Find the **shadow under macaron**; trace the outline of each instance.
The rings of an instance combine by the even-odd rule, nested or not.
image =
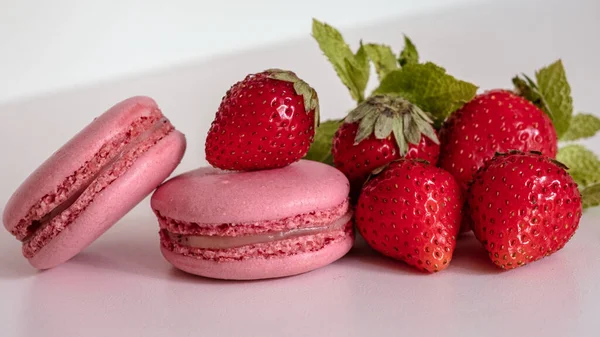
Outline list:
[[[66,263],[73,265],[84,266],[97,269],[102,269],[141,276],[156,279],[172,281],[181,283],[202,284],[214,284],[218,285],[257,282],[270,282],[281,278],[250,280],[225,280],[215,279],[194,275],[180,270],[170,264],[162,255],[160,249],[160,241],[156,219],[150,215],[136,218],[125,218],[119,226],[136,226],[142,230],[133,235],[111,235],[96,242],[88,250],[81,253]],[[301,275],[312,273],[308,272]]]
[[[252,282],[270,282],[280,278],[248,281],[218,280],[190,274],[176,268],[166,261],[160,251],[160,244],[156,220],[151,215],[134,217],[125,217],[117,227],[124,228],[134,226],[140,229],[134,231],[136,235],[115,233],[94,243],[90,247],[67,262],[66,265],[109,270],[146,277],[183,283],[206,284],[234,284]],[[371,249],[361,236],[357,234],[355,244],[349,253],[334,263],[345,268],[356,268],[366,272],[389,273],[397,273],[426,276],[430,274],[421,272],[402,262],[384,256]],[[476,275],[489,275],[503,272],[489,260],[485,250],[470,232],[459,236],[456,249],[450,266],[438,274],[453,273]],[[3,244],[0,253],[0,279],[18,279],[31,277],[43,273],[30,266],[19,250]],[[316,270],[292,277],[314,277],[329,266],[325,266]]]
[[[134,237],[130,237],[126,240],[117,238],[112,240],[102,240],[96,243],[94,252],[84,252],[72,259],[69,263],[85,265],[95,268],[115,270],[120,272],[184,283],[211,284],[234,284],[252,282],[271,282],[281,278],[250,280],[222,280],[208,278],[187,273],[174,267],[165,260],[160,251],[159,235],[153,229]],[[361,236],[357,235],[356,243],[349,253],[334,263],[343,265],[347,267],[360,269],[366,272],[393,273],[428,276],[429,274],[420,271],[402,262],[384,256],[371,249]],[[457,241],[457,246],[450,267],[437,274],[456,273],[474,275],[486,275],[502,273],[489,259],[485,250],[471,233],[460,235]],[[282,278],[298,277],[319,274],[321,270],[325,270],[329,266],[325,266],[316,270],[306,273]],[[148,228],[155,224],[148,224]]]
[[[15,280],[28,278],[34,276],[40,272],[31,266],[29,264],[27,260],[22,255],[20,247],[14,247],[12,245],[2,245],[2,249],[0,251],[0,280]],[[15,243],[19,243],[16,240]]]

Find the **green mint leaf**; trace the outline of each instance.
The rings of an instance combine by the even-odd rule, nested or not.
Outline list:
[[[375,67],[377,73],[380,80],[391,71],[398,68],[397,62],[394,54],[391,48],[388,46],[380,44],[375,44],[372,43],[364,45],[364,47],[366,52],[369,58],[373,63]]]
[[[566,133],[569,128],[573,112],[573,105],[570,86],[567,80],[565,69],[560,59],[552,64],[536,72],[537,86],[540,94],[544,103],[542,109],[549,115],[552,120],[559,139]]]
[[[406,99],[432,115],[437,126],[449,115],[474,97],[478,87],[470,83],[457,79],[446,73],[445,69],[438,66],[432,63],[428,62],[426,63],[417,63],[407,64],[402,68],[392,71],[382,79],[380,86],[373,92],[377,94],[385,93],[398,95]]]
[[[341,78],[345,85],[349,86],[349,81],[346,80],[345,59],[353,59],[354,56],[349,46],[347,45],[339,31],[331,26],[313,19],[312,31],[312,35],[319,45],[321,50],[331,63],[339,77]]]
[[[351,94],[359,104],[364,100],[364,92],[368,82],[370,70],[368,57],[365,49],[362,43],[360,47],[353,59],[345,59],[345,67],[347,75],[352,84],[350,88]]]
[[[405,44],[404,48],[401,52],[398,59],[400,66],[404,66],[408,64],[415,64],[419,62],[419,55],[415,45],[408,36],[404,35],[404,40]]]
[[[600,162],[595,154],[581,145],[574,144],[572,145],[568,145],[559,149],[556,159],[569,167],[569,173],[581,188],[600,182]]]
[[[329,121],[322,122],[318,128],[316,129],[314,141],[310,147],[308,153],[304,158],[310,160],[321,162],[329,165],[333,165],[332,148],[333,136],[343,121],[340,120],[327,120]]]
[[[353,99],[360,103],[364,98],[364,92],[368,78],[369,68],[368,59],[363,47],[354,55],[338,30],[329,25],[313,19],[312,32],[313,37],[317,41],[320,48],[333,66],[338,76],[344,85],[349,89]]]
[[[587,187],[585,188],[581,191],[582,199],[582,205],[584,209],[587,208],[594,207],[600,205],[600,182],[599,184],[595,184]]]
[[[592,114],[579,113],[573,116],[568,131],[562,135],[561,140],[566,141],[572,141],[591,137],[595,135],[600,129],[600,119]]]
[[[419,59],[419,55],[415,45],[412,42],[408,36],[404,35],[405,46],[400,55],[398,59],[399,64],[403,67],[408,64],[418,63]]]

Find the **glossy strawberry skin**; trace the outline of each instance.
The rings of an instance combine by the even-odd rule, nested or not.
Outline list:
[[[297,161],[306,154],[314,138],[315,111],[306,112],[302,95],[296,94],[293,83],[269,78],[267,72],[247,76],[244,80],[233,85],[223,98],[207,136],[205,148],[207,161],[213,166],[228,170],[256,170],[283,167]]]
[[[504,269],[512,269],[540,259],[562,249],[578,228],[582,210],[581,197],[576,184],[563,167],[550,159],[541,155],[521,154],[498,155],[476,174],[475,179],[469,190],[467,205],[467,212],[473,223],[473,230],[477,238],[485,247],[492,261],[498,266]]]
[[[507,152],[511,150],[528,151],[538,151],[551,158],[555,158],[557,151],[557,139],[556,132],[550,119],[544,112],[525,99],[509,91],[503,90],[493,90],[477,96],[450,116],[440,131],[441,153],[439,160],[439,166],[452,174],[461,184],[465,192],[476,171],[481,167],[498,152]]]
[[[401,159],[392,163],[381,173],[365,184],[361,192],[355,212],[355,221],[359,231],[371,247],[382,254],[402,261],[423,271],[434,272],[445,269],[451,261],[462,216],[462,193],[458,184],[449,173],[433,166],[413,160]]]
[[[368,177],[372,171],[385,165],[393,161],[401,158],[398,148],[392,136],[382,139],[377,139],[373,135],[354,146],[354,141],[358,127],[358,123],[343,123],[333,137],[333,142],[332,153],[334,162],[334,166],[344,173],[350,181],[352,186],[356,186],[360,187]],[[405,158],[410,159],[422,159],[434,164],[437,162],[440,150],[440,146],[425,136],[422,136],[419,145],[410,144]]]

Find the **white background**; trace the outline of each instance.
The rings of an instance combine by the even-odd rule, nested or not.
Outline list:
[[[482,2],[487,0],[373,0],[367,1],[345,0],[306,0],[295,2],[284,0],[172,0],[110,0],[106,1],[72,0],[35,1],[29,0],[0,0],[0,102],[11,99],[68,88],[143,72],[151,69],[164,68],[184,62],[213,58],[236,51],[297,37],[305,37],[310,31],[311,18],[316,17],[341,27],[375,22],[379,19],[430,11],[459,4]]]
[[[509,87],[512,74],[532,71],[562,56],[566,65],[577,111],[598,112],[600,5],[596,0],[567,1],[479,1],[442,8],[442,0],[419,5],[406,1],[308,1],[308,5],[291,8],[278,1],[240,5],[192,4],[160,8],[150,2],[121,1],[119,6],[78,2],[0,2],[0,117],[0,167],[0,208],[5,204],[14,188],[41,162],[83,126],[115,102],[132,95],[146,94],[155,98],[171,121],[188,137],[188,151],[177,173],[204,164],[204,138],[222,95],[232,83],[249,73],[272,67],[292,68],[319,91],[324,118],[341,117],[353,103],[309,35],[312,15],[341,26],[345,36],[355,47],[360,37],[368,41],[386,41],[398,51],[402,44],[402,31],[410,35],[425,59],[440,63],[458,77],[475,82],[483,89]],[[585,213],[576,237],[558,254],[514,271],[500,272],[491,265],[480,245],[470,236],[460,239],[453,262],[447,270],[434,275],[422,275],[400,263],[379,257],[360,244],[346,257],[328,267],[296,277],[256,282],[221,282],[190,276],[175,270],[159,255],[157,225],[146,200],[89,248],[69,262],[51,271],[35,272],[20,255],[19,243],[6,232],[0,234],[0,335],[5,336],[411,336],[597,336],[600,329],[600,258],[600,209]],[[600,143],[597,138],[585,142],[599,154]]]

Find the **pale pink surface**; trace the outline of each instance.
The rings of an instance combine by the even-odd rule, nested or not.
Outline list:
[[[3,221],[6,228],[11,232],[22,218],[28,213],[32,206],[40,201],[45,195],[54,193],[56,187],[63,183],[64,179],[80,168],[98,152],[103,145],[125,130],[136,120],[144,116],[150,116],[156,113],[157,105],[151,98],[139,96],[127,99],[114,106],[81,131],[50,157],[35,171],[30,175],[11,197],[4,210]]]
[[[33,266],[39,269],[51,268],[71,258],[96,239],[138,203],[165,179],[169,176],[179,163],[185,150],[186,144],[184,136],[177,131],[173,131],[143,154],[126,172],[98,194],[85,210],[56,237],[42,247],[29,261]]]
[[[312,161],[302,160],[289,166],[278,169],[248,172],[229,172],[207,167],[194,170],[174,178],[160,187],[152,197],[152,208],[159,211],[162,216],[180,221],[210,224],[233,223],[243,223],[267,220],[276,220],[314,211],[334,208],[346,200],[349,190],[348,180],[341,172],[327,165]]]
[[[268,258],[255,258],[243,260],[219,261],[199,259],[195,257],[186,256],[169,251],[168,249],[161,245],[161,251],[163,255],[168,261],[179,269],[189,273],[206,277],[222,279],[239,280],[249,280],[282,277],[295,275],[311,271],[329,264],[344,256],[352,247],[354,240],[353,235],[348,235],[340,239],[327,245],[320,250],[276,257]]]

